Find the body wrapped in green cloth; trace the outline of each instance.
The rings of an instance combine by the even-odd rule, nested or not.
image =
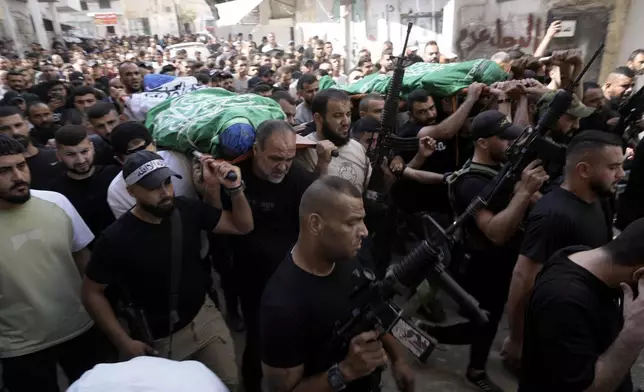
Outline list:
[[[147,114],[146,125],[159,146],[181,152],[188,153],[192,150],[209,153],[218,158],[234,158],[250,150],[255,139],[255,128],[264,121],[271,119],[286,119],[279,104],[271,99],[254,94],[244,94],[238,95],[220,88],[206,88],[165,101],[151,109]]]
[[[458,63],[440,64],[418,62],[406,68],[402,83],[401,97],[405,98],[412,90],[423,89],[433,96],[440,98],[452,96],[475,82],[484,83],[489,85],[493,83],[506,80],[509,75],[495,62],[485,59],[481,59]],[[339,88],[352,95],[375,93],[385,94],[392,76],[380,74],[371,74],[351,84]],[[326,76],[320,80],[320,89],[335,87],[328,80]]]

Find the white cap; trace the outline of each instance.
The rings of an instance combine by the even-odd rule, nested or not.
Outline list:
[[[188,361],[178,362],[156,357],[143,356],[135,358],[125,362],[110,364],[100,364],[88,371],[67,390],[67,392],[180,392],[186,391],[195,392],[228,392],[228,390],[215,374],[202,364],[195,361]]]

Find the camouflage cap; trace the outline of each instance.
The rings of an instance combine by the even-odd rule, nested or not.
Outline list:
[[[572,116],[579,118],[585,118],[589,116],[594,113],[595,109],[588,107],[581,102],[574,94],[573,96],[573,100],[571,104],[566,113]],[[538,104],[539,113],[544,113],[544,112],[550,104],[554,98],[557,92],[555,91],[551,91],[546,93],[539,99]]]

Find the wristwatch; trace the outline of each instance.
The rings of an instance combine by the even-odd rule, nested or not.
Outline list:
[[[338,364],[336,363],[328,369],[327,374],[328,381],[333,390],[337,392],[344,390],[346,387],[344,380],[344,378],[340,372]]]

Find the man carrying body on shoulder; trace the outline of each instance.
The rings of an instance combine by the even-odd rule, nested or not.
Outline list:
[[[95,153],[95,160],[97,165],[120,165],[118,161],[114,158],[114,153],[111,144],[111,133],[121,122],[115,107],[111,103],[105,102],[98,102],[88,110],[87,114],[88,120],[94,131],[95,135],[90,135],[90,139],[94,145]]]
[[[242,375],[245,392],[261,392],[260,324],[259,313],[261,295],[267,282],[285,256],[296,242],[298,234],[298,212],[301,196],[315,179],[314,175],[292,164],[296,154],[296,135],[290,125],[280,120],[268,120],[258,125],[252,159],[242,162],[239,166],[246,185],[245,193],[253,211],[254,231],[244,236],[233,236],[229,237],[233,255],[233,263],[247,332],[245,349],[242,364]],[[232,207],[229,198],[224,194],[222,198],[223,209],[228,210]]]
[[[85,129],[81,126],[75,125],[66,125],[57,131],[55,137],[58,158],[67,170],[67,172],[54,180],[50,189],[66,196],[74,206],[93,233],[98,235],[114,221],[114,216],[107,203],[107,191],[110,184],[117,174],[122,170],[117,165],[97,166],[94,161],[94,146],[90,140]]]
[[[613,215],[607,199],[613,195],[619,182],[624,176],[623,166],[624,158],[621,138],[601,131],[585,131],[574,137],[567,147],[563,185],[554,188],[540,199],[529,214],[519,256],[515,266],[509,291],[508,308],[510,335],[505,341],[503,350],[509,362],[516,361],[520,358],[523,335],[525,307],[537,274],[552,255],[557,251],[567,246],[582,245],[593,247],[603,246],[611,240]]]
[[[271,98],[279,104],[282,110],[286,116],[286,122],[293,126],[297,125],[296,124],[295,115],[296,117],[296,101],[288,92],[284,91],[277,90],[272,93]]]
[[[156,146],[149,131],[142,124],[135,122],[126,122],[115,127],[111,134],[110,139],[116,160],[123,164],[127,156],[138,151],[145,150],[157,153]],[[192,164],[183,154],[168,150],[157,151],[166,164],[173,172],[178,173],[181,177],[172,179],[175,195],[196,199],[197,195],[192,180]],[[108,191],[107,201],[116,219],[134,207],[136,203],[135,199],[127,190],[127,185],[123,176],[117,175],[109,186]]]
[[[366,151],[359,142],[351,138],[349,130],[351,123],[351,103],[350,98],[345,91],[334,89],[328,89],[318,93],[313,99],[312,108],[316,129],[315,133],[308,134],[307,138],[317,143],[317,147],[315,152],[310,149],[303,150],[298,154],[297,163],[308,171],[323,175],[327,174],[341,177],[350,181],[361,193],[365,190],[371,176],[371,164],[366,155]],[[332,153],[336,149],[339,155],[332,159]]]
[[[18,141],[23,145],[24,149],[23,153],[30,171],[30,184],[32,189],[49,189],[52,179],[63,173],[65,169],[58,162],[55,149],[45,147],[39,148],[34,145],[29,136],[29,130],[27,122],[18,108],[11,106],[0,107],[0,133],[13,138]]]
[[[436,141],[436,148],[432,155],[425,160],[422,166],[417,169],[442,175],[452,172],[456,169],[456,152],[457,134],[466,122],[471,110],[478,99],[485,85],[480,83],[475,83],[469,86],[467,98],[457,111],[440,123],[436,123],[437,111],[434,101],[425,91],[416,90],[408,95],[408,104],[410,119],[398,130],[398,135],[402,137],[420,137],[428,136]],[[419,211],[428,211],[443,215],[444,220],[448,219],[444,212],[450,210],[446,184],[442,183],[427,185],[404,179],[395,184],[392,190],[392,195],[397,204],[403,211],[411,213]],[[407,164],[412,161],[413,153],[400,154]]]
[[[639,219],[628,226],[617,238],[602,246],[594,249],[584,245],[564,248],[551,257],[537,278],[526,309],[526,323],[523,349],[522,372],[518,392],[547,391],[605,391],[630,392],[634,390],[630,370],[644,347],[644,335],[641,330],[644,319],[644,265],[642,258],[644,251],[644,219]],[[635,286],[640,294],[634,295]],[[619,286],[624,293],[620,295]]]
[[[455,344],[471,344],[470,359],[466,373],[467,381],[482,391],[501,392],[501,388],[487,377],[486,364],[504,309],[514,264],[518,255],[522,236],[521,225],[532,198],[547,178],[544,169],[535,161],[525,168],[513,194],[509,193],[480,211],[472,219],[465,223],[463,241],[469,257],[465,264],[456,266],[460,271],[457,278],[462,287],[478,301],[481,307],[489,313],[489,322],[482,326],[469,322],[443,327],[428,326],[425,331],[442,343]],[[511,144],[522,132],[522,128],[512,124],[503,113],[495,110],[482,112],[474,118],[470,127],[472,138],[475,142],[475,153],[462,169],[448,178],[450,196],[456,216],[463,214],[471,202],[478,196],[486,197],[496,176],[506,159],[505,152]]]
[[[368,233],[365,226],[362,193],[347,180],[334,176],[325,176],[315,181],[304,193],[299,208],[300,231],[297,243],[271,277],[262,296],[260,315],[263,372],[270,392],[329,392],[336,391],[359,392],[379,391],[379,374],[375,370],[391,359],[394,377],[401,392],[413,392],[414,374],[403,359],[402,348],[389,333],[379,339],[376,331],[365,332],[354,337],[346,349],[327,347],[333,336],[336,321],[347,315],[355,282],[352,278],[354,271],[363,269],[355,259],[363,239]]]
[[[93,326],[92,320],[82,307],[79,293],[81,282],[90,253],[87,247],[95,237],[69,201],[60,193],[30,189],[30,171],[25,158],[24,146],[12,137],[0,135],[0,252],[0,273],[3,277],[0,289],[0,355],[3,367],[4,386],[14,392],[59,391],[56,365],[60,364],[71,384],[85,372],[104,360],[100,334]]]
[[[83,302],[89,313],[114,344],[125,354],[131,357],[152,354],[168,357],[174,348],[174,359],[183,360],[189,357],[203,363],[219,376],[234,391],[238,382],[231,336],[219,311],[207,295],[210,281],[200,255],[200,230],[226,234],[246,234],[253,230],[252,212],[243,191],[244,187],[239,169],[229,164],[216,162],[209,156],[202,158],[204,183],[209,195],[217,195],[222,184],[232,199],[232,212],[220,210],[200,201],[181,197],[175,198],[171,178],[178,175],[170,169],[159,155],[149,151],[139,151],[127,157],[123,167],[123,174],[129,194],[136,199],[136,206],[104,231],[95,244],[82,291]],[[153,340],[152,346],[130,337],[119,323],[104,293],[108,286],[116,286],[120,292],[127,291],[134,306],[143,311]],[[176,309],[170,307],[172,265],[172,243],[182,240],[177,292]],[[181,222],[181,238],[173,237],[172,214]],[[234,182],[225,178],[231,170],[238,175]]]

